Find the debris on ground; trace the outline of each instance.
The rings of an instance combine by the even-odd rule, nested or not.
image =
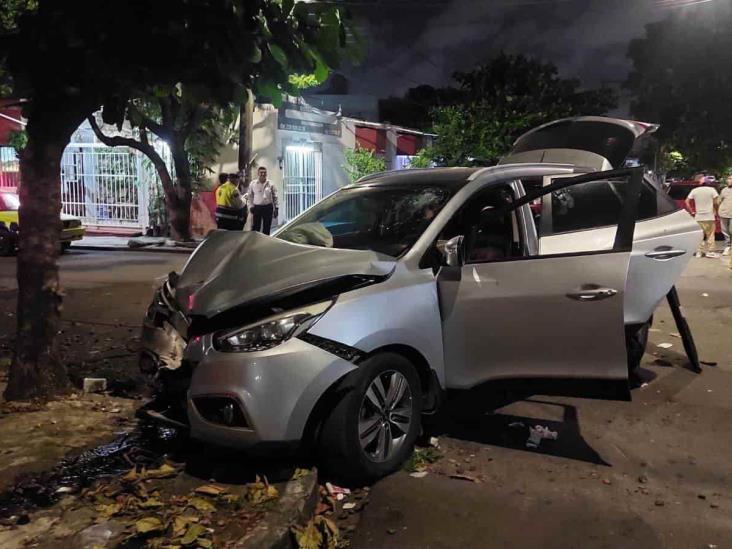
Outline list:
[[[705,361],[701,360],[700,363],[707,366],[711,366],[713,367],[718,365],[719,364],[715,361]]]
[[[255,482],[247,484],[246,500],[252,504],[257,505],[271,501],[277,498],[279,494],[278,493],[277,488],[269,484],[266,477],[262,479],[257,474]]]
[[[480,479],[464,474],[452,474],[451,473],[450,478],[458,480],[462,480],[476,483],[480,483],[481,481]]]
[[[318,515],[309,521],[305,527],[293,526],[291,530],[295,538],[298,549],[335,549],[338,545],[338,527],[333,521],[321,515]]]
[[[326,489],[329,495],[333,497],[338,501],[342,500],[351,493],[350,489],[337,486],[329,482],[326,482]]]
[[[437,437],[430,437],[429,442],[428,440],[429,446],[436,448],[439,448],[439,441]]]
[[[107,390],[107,378],[90,378],[88,377],[83,379],[83,391],[86,393],[101,393]]]
[[[533,448],[538,448],[542,440],[545,439],[557,440],[559,434],[555,431],[551,431],[548,427],[537,425],[530,428],[530,435],[526,443],[526,447]]]
[[[680,338],[682,337],[679,333],[673,332],[669,334],[671,337]]]
[[[417,471],[410,473],[410,477],[417,478],[423,478],[428,475],[428,472],[426,471]]]
[[[666,349],[673,347],[673,344],[664,342],[665,343],[661,343],[657,344],[658,349],[659,348]]]
[[[436,462],[442,458],[442,454],[435,447],[429,447],[427,448],[416,448],[413,453],[407,461],[404,467],[408,472],[418,472],[425,471],[428,465]]]

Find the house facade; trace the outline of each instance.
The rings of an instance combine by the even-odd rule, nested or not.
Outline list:
[[[407,128],[341,116],[337,113],[316,108],[301,99],[290,98],[277,108],[269,104],[255,104],[253,116],[252,152],[254,178],[258,166],[266,166],[269,178],[276,187],[280,201],[280,223],[288,221],[316,202],[350,182],[345,167],[345,150],[359,147],[373,152],[384,160],[387,170],[408,168],[410,160],[420,149],[431,144],[433,136]],[[225,148],[213,168],[211,183],[214,187],[219,173],[235,173],[238,169],[238,147],[232,146]]]

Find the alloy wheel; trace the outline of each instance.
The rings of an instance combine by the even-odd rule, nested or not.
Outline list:
[[[406,377],[400,372],[390,370],[379,374],[371,382],[363,398],[359,414],[358,434],[361,447],[368,459],[375,462],[384,462],[391,458],[402,446],[409,432],[413,418],[412,394]]]

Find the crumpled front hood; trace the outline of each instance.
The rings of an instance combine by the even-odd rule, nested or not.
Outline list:
[[[323,248],[295,244],[255,232],[215,231],[199,246],[189,259],[176,283],[176,299],[180,307],[189,314],[210,318],[234,307],[322,282],[331,281],[341,276],[354,275],[386,276],[392,272],[395,266],[395,259],[370,251]]]

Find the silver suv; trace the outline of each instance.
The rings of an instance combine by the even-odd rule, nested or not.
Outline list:
[[[687,212],[678,208],[641,169],[622,167],[637,139],[655,127],[622,120],[588,117],[557,121],[524,135],[501,165],[480,169],[456,168],[399,171],[370,176],[323,199],[270,237],[248,232],[215,232],[197,248],[180,275],[173,275],[158,292],[145,320],[142,367],[156,377],[162,403],[154,415],[189,425],[193,438],[228,446],[271,449],[285,443],[315,442],[342,475],[373,479],[395,470],[411,454],[423,414],[434,410],[444,389],[472,387],[495,379],[549,377],[622,382],[639,363],[654,310],[677,280],[700,240],[700,229]]]

